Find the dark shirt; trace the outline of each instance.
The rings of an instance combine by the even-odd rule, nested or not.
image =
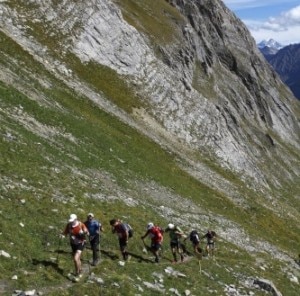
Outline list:
[[[206,238],[208,243],[213,243],[214,241],[215,236],[216,238],[216,233],[213,231],[209,231],[211,232],[207,232],[203,237],[204,238]]]
[[[113,229],[113,233],[116,233],[118,235],[119,239],[126,239],[124,238],[128,239],[128,231],[126,227],[123,223],[118,223],[120,224],[115,225]]]

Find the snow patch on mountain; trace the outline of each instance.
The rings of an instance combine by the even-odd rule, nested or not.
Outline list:
[[[280,43],[273,39],[268,39],[270,40],[264,40],[260,42],[257,44],[258,48],[261,48],[259,49],[266,47],[272,48],[277,50],[277,51],[284,47],[284,45],[280,44]]]

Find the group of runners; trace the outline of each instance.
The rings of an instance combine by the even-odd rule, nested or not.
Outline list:
[[[209,229],[203,236],[199,236],[198,232],[196,230],[192,230],[187,236],[180,227],[171,223],[164,229],[157,225],[154,225],[151,221],[147,226],[146,233],[140,238],[144,241],[144,239],[148,236],[150,237],[151,241],[150,249],[153,253],[155,257],[155,262],[159,263],[160,259],[160,253],[162,246],[164,235],[166,233],[168,234],[170,243],[170,247],[173,257],[173,263],[178,262],[177,253],[180,257],[180,261],[183,262],[185,254],[187,253],[184,242],[188,239],[190,240],[193,246],[194,253],[202,256],[202,250],[200,246],[201,239],[206,238],[207,242],[206,247],[206,256],[214,255],[215,244],[215,240],[217,236],[215,232]],[[147,245],[144,243],[145,247]]]
[[[165,234],[168,234],[170,242],[170,247],[173,258],[173,263],[179,262],[177,256],[179,255],[181,263],[182,261],[183,263],[186,252],[184,241],[190,240],[195,254],[202,257],[202,255],[213,256],[215,247],[216,233],[210,229],[201,237],[196,230],[192,230],[187,236],[180,227],[171,223],[164,229],[161,227],[151,222],[148,222],[145,233],[140,237],[142,240],[146,251],[149,250],[154,254],[154,262],[159,263],[161,255],[162,246]],[[104,230],[102,224],[94,217],[93,213],[89,213],[85,222],[79,221],[76,214],[71,214],[67,224],[62,234],[62,238],[69,235],[75,269],[75,276],[81,277],[82,273],[81,262],[81,254],[85,247],[86,241],[89,240],[90,245],[93,255],[91,265],[97,265],[99,260],[100,244],[100,233]],[[124,261],[129,260],[129,254],[127,248],[129,239],[133,234],[133,230],[129,224],[123,222],[119,219],[111,219],[109,222],[112,233],[116,234],[118,238],[119,246]],[[206,239],[206,252],[204,253],[200,246],[201,239]],[[150,237],[151,243],[149,247],[145,242],[146,237]]]

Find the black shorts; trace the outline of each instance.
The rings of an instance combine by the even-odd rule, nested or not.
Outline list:
[[[180,248],[180,246],[181,246],[179,241],[171,241],[170,243],[170,247],[173,248]]]
[[[98,245],[100,242],[100,235],[98,234],[95,235],[90,237],[90,244],[93,249],[94,246],[98,246]]]
[[[198,246],[200,242],[199,240],[193,240],[191,241],[193,245],[194,246]]]
[[[159,251],[157,250],[161,249],[161,243],[157,242],[152,242],[151,245],[151,250],[155,251]]]
[[[78,244],[71,244],[72,252],[74,254],[78,251],[82,252],[83,251],[85,246],[85,242]]]

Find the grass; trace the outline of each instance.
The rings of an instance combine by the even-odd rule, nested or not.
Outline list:
[[[122,1],[116,0],[115,1],[121,9],[125,20],[139,31],[146,34],[152,40],[154,44],[158,44],[165,45],[172,42],[180,40],[180,35],[176,28],[175,24],[183,24],[184,20],[177,10],[165,1],[156,0],[150,1],[144,0],[140,1],[126,0]]]
[[[86,81],[89,85],[96,89],[96,91],[103,94],[106,98],[110,98],[111,101],[124,110],[131,113],[133,108],[145,107],[146,104],[142,102],[141,98],[136,94],[137,92],[136,88],[125,80],[122,76],[118,74],[113,70],[108,67],[93,62],[89,62],[83,65],[77,57],[72,54],[68,54],[68,59],[71,67],[74,72],[82,81]]]
[[[204,68],[204,67],[208,67],[204,62],[200,63],[199,61],[195,63],[195,66],[193,76],[193,83],[192,81],[193,88],[203,95],[206,98],[210,100],[214,100],[217,96],[217,94],[215,90],[214,91],[215,79],[213,75],[211,75],[207,74]]]

